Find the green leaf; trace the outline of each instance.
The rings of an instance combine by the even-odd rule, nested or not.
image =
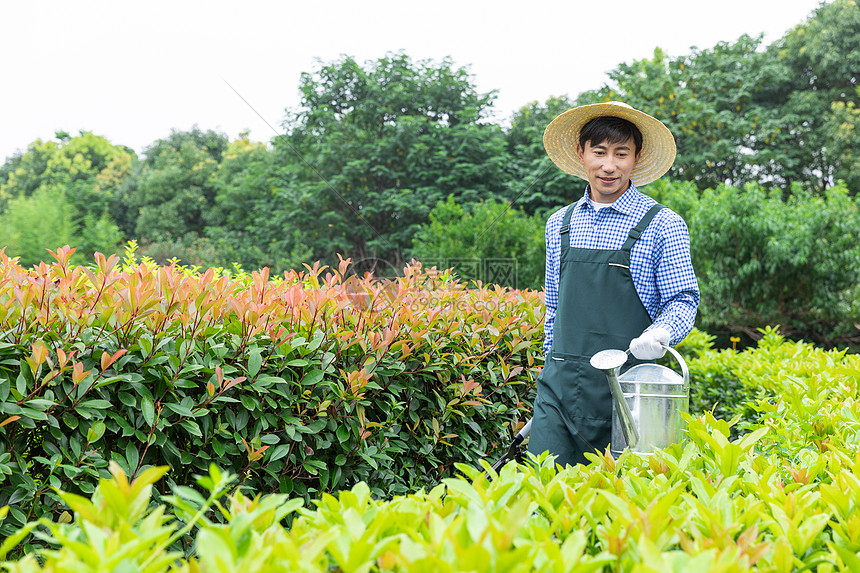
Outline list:
[[[36,409],[41,410],[45,410],[57,404],[55,402],[50,400],[40,399],[32,399],[24,403],[25,406]]]
[[[350,436],[350,430],[346,425],[342,425],[337,428],[336,433],[338,439],[340,443],[344,443],[348,440]]]
[[[22,407],[21,409],[22,415],[26,416],[34,420],[39,421],[43,421],[47,420],[47,416],[44,412],[30,408]]]
[[[177,414],[182,417],[194,417],[194,414],[191,409],[181,404],[175,403],[164,403],[164,408],[172,412]]]
[[[768,433],[769,429],[768,427],[763,427],[758,429],[753,432],[746,435],[740,443],[739,445],[742,450],[745,450],[755,445],[762,437]]]
[[[269,463],[276,461],[282,458],[288,454],[290,450],[290,446],[285,444],[281,444],[272,449],[269,458]]]
[[[135,396],[127,392],[119,392],[118,397],[121,403],[125,405],[133,408],[137,406],[137,402]]]
[[[129,441],[126,446],[125,451],[125,457],[128,464],[131,472],[134,472],[138,466],[140,462],[140,458],[139,453],[135,444],[131,441]]]
[[[148,357],[152,352],[153,343],[152,338],[150,334],[145,334],[138,339],[138,343],[143,352],[144,358]]]
[[[181,422],[181,426],[187,430],[191,434],[198,437],[202,438],[203,436],[199,426],[196,421],[186,419]]]
[[[328,422],[324,419],[316,419],[306,425],[306,430],[310,433],[316,434],[325,428]]]
[[[223,457],[226,451],[224,445],[220,439],[216,438],[211,442],[211,445],[214,453],[219,457]]]
[[[247,410],[252,411],[259,409],[258,405],[253,397],[246,394],[240,395],[240,400],[242,404]]]
[[[248,373],[250,378],[254,378],[261,370],[263,359],[262,361],[261,351],[256,348],[249,354],[248,365]]]
[[[313,369],[308,371],[302,379],[302,385],[309,386],[313,386],[317,384],[324,378],[325,374],[323,370],[317,369]]]
[[[154,406],[153,402],[149,398],[145,396],[141,396],[141,412],[146,422],[150,427],[154,425],[155,419],[155,415]]]
[[[87,400],[79,404],[84,407],[100,410],[105,409],[109,409],[113,407],[110,401],[101,399],[94,399],[90,400]]]
[[[78,419],[73,413],[68,412],[63,415],[63,421],[69,428],[73,430],[78,427]]]
[[[16,380],[16,389],[19,396],[23,398],[27,393],[27,381],[24,375],[24,371],[30,372],[29,366],[22,359],[21,364],[21,371],[18,376]]]
[[[87,436],[87,442],[92,443],[96,442],[101,439],[106,429],[106,425],[101,421],[97,421],[88,429]]]

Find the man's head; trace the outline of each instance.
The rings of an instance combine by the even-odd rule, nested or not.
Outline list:
[[[631,122],[623,118],[612,116],[599,116],[587,122],[580,131],[578,141],[579,147],[584,149],[587,142],[596,145],[603,143],[614,144],[624,143],[631,139],[635,147],[634,153],[638,156],[642,149],[642,135],[639,129]]]
[[[612,203],[629,188],[632,173],[638,161],[642,146],[642,135],[638,128],[628,120],[611,116],[601,116],[591,120],[583,126],[579,135],[576,153],[581,162],[590,186],[590,196],[592,200],[601,203]]]
[[[603,190],[613,195],[621,187],[623,192],[631,180],[638,186],[654,181],[668,171],[674,160],[676,149],[671,132],[658,120],[621,102],[608,102],[577,107],[562,113],[551,122],[544,134],[543,141],[548,154],[554,163],[564,171],[586,180],[596,188],[595,176],[612,184]],[[598,160],[608,157],[618,161],[612,165],[604,160],[602,166]]]

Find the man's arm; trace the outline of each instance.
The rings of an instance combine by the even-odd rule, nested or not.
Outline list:
[[[563,215],[563,210],[548,219],[545,230],[546,262],[544,290],[545,296],[544,340],[543,347],[544,355],[548,356],[552,346],[553,336],[553,328],[558,302],[559,276],[560,240],[558,233]]]
[[[654,270],[659,301],[659,313],[649,330],[659,327],[670,332],[670,345],[674,346],[686,337],[693,327],[700,298],[700,293],[690,257],[690,242],[688,229],[682,218],[673,212],[662,230],[655,246],[656,253]]]

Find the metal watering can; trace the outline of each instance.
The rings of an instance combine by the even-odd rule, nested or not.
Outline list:
[[[608,379],[613,399],[610,453],[616,458],[626,449],[640,455],[651,455],[654,448],[662,448],[683,441],[685,423],[681,414],[689,412],[689,373],[686,363],[677,351],[667,345],[663,347],[674,356],[680,366],[682,375],[667,367],[651,363],[635,365],[619,377],[619,371],[628,359],[629,351],[610,349],[599,352],[592,357],[590,362],[593,367],[603,371]]]

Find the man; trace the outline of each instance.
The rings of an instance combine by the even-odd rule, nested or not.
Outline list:
[[[636,187],[656,180],[672,166],[676,150],[672,133],[658,120],[619,101],[578,107],[556,116],[544,133],[544,146],[553,162],[564,171],[588,181],[583,198],[553,214],[546,224],[545,337],[545,364],[538,381],[529,446],[532,455],[549,450],[560,465],[586,462],[584,452],[605,451],[611,436],[611,393],[604,373],[589,364],[592,355],[607,348],[628,349],[633,356],[624,367],[663,356],[666,345],[676,345],[692,330],[700,295],[690,258],[688,229],[680,216],[641,193]]]

